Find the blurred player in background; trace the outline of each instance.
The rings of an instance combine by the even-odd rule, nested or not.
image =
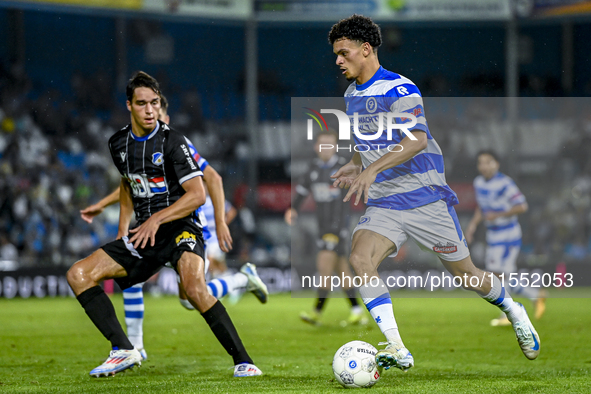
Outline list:
[[[453,206],[458,203],[457,196],[446,183],[441,149],[433,138],[427,125],[421,95],[415,84],[406,77],[384,69],[378,61],[377,52],[382,41],[380,28],[369,18],[357,14],[336,23],[329,32],[329,41],[337,58],[335,62],[347,79],[353,81],[345,92],[346,111],[350,118],[357,114],[358,129],[368,135],[366,140],[354,134],[355,142],[360,148],[350,161],[333,175],[334,185],[350,188],[343,201],[347,202],[356,192],[355,205],[363,198],[368,207],[354,231],[350,261],[357,275],[370,277],[360,289],[364,303],[387,340],[385,349],[378,351],[375,362],[387,369],[393,366],[406,371],[414,365],[413,356],[403,344],[394,315],[389,290],[378,274],[377,268],[385,257],[395,255],[409,236],[422,248],[436,254],[449,272],[455,277],[468,277],[461,282],[465,288],[476,292],[488,302],[499,307],[511,321],[521,350],[528,359],[534,359],[539,355],[540,341],[524,307],[513,300],[497,277],[474,267]],[[397,114],[412,114],[416,121],[410,130],[398,128],[392,131],[391,138],[383,132],[384,118],[390,112]],[[408,123],[413,119],[402,115],[394,115],[395,123]]]
[[[286,211],[285,216],[287,223],[291,225],[292,221],[297,217],[297,212],[310,193],[316,205],[315,213],[318,229],[318,236],[317,245],[319,249],[316,260],[316,266],[318,273],[321,277],[327,277],[336,273],[339,277],[343,276],[352,278],[352,273],[347,260],[348,253],[347,246],[350,237],[349,224],[349,205],[341,203],[345,194],[342,189],[334,187],[330,177],[341,167],[346,164],[346,160],[336,154],[337,136],[335,131],[326,130],[317,135],[314,150],[318,157],[315,159],[298,182],[293,207]],[[317,289],[317,298],[314,309],[310,312],[301,312],[300,317],[303,321],[315,325],[320,325],[322,311],[326,303],[330,287]],[[367,320],[363,315],[363,308],[359,305],[354,286],[342,289],[346,294],[351,305],[350,316],[340,325],[355,324],[366,324]]]
[[[226,210],[222,210],[222,219],[215,216],[216,210],[211,195],[216,196],[215,200],[218,205],[220,199],[225,202],[222,178],[216,170],[208,163],[206,159],[200,156],[192,143],[186,139],[190,152],[202,171],[207,188],[209,205],[207,209],[210,214],[205,214],[205,205],[198,208],[196,212],[201,222],[206,251],[211,247],[221,250],[219,243],[228,251],[232,248],[232,239],[227,226],[215,226],[216,219],[223,220]],[[265,304],[267,297],[266,287],[258,277],[254,265],[247,263],[240,269],[246,271],[236,273],[221,280],[214,279],[207,283],[209,293],[219,299],[229,294],[236,294],[245,289],[252,291],[261,302]],[[144,347],[143,338],[144,303],[143,290],[144,283],[139,283],[123,291],[125,319],[129,339],[135,348],[139,350],[143,359],[147,360],[147,353]],[[120,192],[120,186],[97,203],[80,211],[82,219],[91,224],[94,217],[102,213],[106,207],[119,202]],[[165,96],[161,94],[161,104],[158,119],[167,124],[171,123],[168,113],[168,102]],[[179,300],[182,306],[189,310],[195,309],[187,299],[187,296],[179,280]],[[205,271],[208,271],[209,259],[205,258]],[[209,223],[214,224],[214,230],[210,227]],[[219,228],[219,233],[211,233]]]
[[[142,356],[129,340],[118,321],[112,303],[99,285],[103,280],[113,278],[123,290],[144,281],[160,270],[166,262],[170,262],[180,276],[181,283],[192,305],[198,309],[220,343],[234,360],[234,377],[254,376],[262,374],[248,354],[224,306],[209,293],[205,280],[204,244],[199,219],[194,211],[205,202],[205,192],[201,178],[203,174],[187,146],[187,139],[157,119],[161,94],[158,82],[146,73],[138,72],[129,80],[126,91],[128,108],[132,122],[109,138],[109,146],[114,163],[121,174],[119,232],[116,240],[105,245],[86,258],[75,263],[67,273],[67,279],[81,305],[95,325],[110,342],[113,349],[105,362],[90,372],[90,376],[108,376],[140,364]],[[134,211],[136,215],[137,227],[129,229]]]
[[[500,163],[495,151],[485,150],[478,153],[477,158],[477,168],[481,175],[475,178],[473,183],[478,205],[466,232],[466,239],[470,245],[473,240],[474,234],[480,222],[484,220],[487,228],[486,236],[487,244],[485,263],[485,268],[497,274],[504,274],[505,283],[509,283],[510,274],[517,272],[517,258],[521,247],[522,233],[517,215],[525,213],[529,208],[525,197],[511,178],[499,172]],[[512,287],[512,293],[529,298],[534,303],[536,319],[540,319],[545,310],[545,295],[539,288],[525,287],[518,282],[517,286]],[[497,326],[506,326],[512,324],[503,313],[499,318],[493,319],[490,325]]]
[[[217,223],[215,219],[215,211],[213,202],[211,197],[208,193],[205,204],[201,208],[209,227],[211,234],[210,243],[205,251],[210,263],[209,267],[212,277],[219,277],[227,272],[226,258],[225,251],[220,248],[216,232],[217,228]],[[237,214],[237,210],[235,208],[228,200],[224,200],[225,225],[229,225],[234,220]]]

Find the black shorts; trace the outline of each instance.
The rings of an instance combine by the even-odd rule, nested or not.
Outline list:
[[[156,241],[153,247],[148,243],[144,248],[135,249],[132,244],[127,242],[132,235],[103,245],[102,249],[112,258],[126,270],[128,276],[114,279],[122,289],[126,289],[138,283],[144,282],[157,272],[169,261],[176,270],[178,261],[184,251],[188,251],[196,254],[204,259],[204,244],[201,229],[191,221],[184,219],[162,224],[156,234]]]
[[[317,246],[319,250],[334,251],[340,256],[348,257],[348,246],[350,242],[350,237],[349,232],[345,230],[341,230],[338,235],[331,233],[326,233],[321,236],[317,241]]]

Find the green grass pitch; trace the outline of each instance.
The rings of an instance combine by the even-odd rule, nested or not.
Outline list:
[[[0,393],[252,393],[340,393],[344,390],[333,378],[331,368],[332,355],[341,345],[351,340],[360,339],[376,345],[383,338],[376,325],[342,328],[338,322],[347,316],[347,302],[343,299],[330,299],[327,306],[323,326],[314,328],[299,321],[298,312],[312,308],[312,299],[292,298],[288,295],[272,295],[267,305],[261,305],[249,293],[236,305],[226,305],[252,357],[265,374],[261,377],[236,379],[232,377],[231,361],[198,313],[185,311],[174,297],[147,297],[144,330],[145,343],[149,358],[142,366],[109,378],[91,378],[87,373],[102,362],[110,350],[108,343],[94,327],[74,298],[0,300]],[[591,347],[588,342],[591,329],[591,300],[583,298],[549,298],[546,315],[535,325],[541,336],[542,350],[538,360],[529,361],[521,354],[511,327],[493,328],[487,323],[498,314],[495,308],[476,298],[394,298],[394,309],[405,343],[415,356],[416,366],[407,373],[394,369],[384,372],[380,380],[371,390],[375,393],[591,393]],[[123,316],[121,295],[112,297],[119,316]]]

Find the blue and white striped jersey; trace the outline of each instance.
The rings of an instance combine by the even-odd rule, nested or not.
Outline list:
[[[211,231],[208,224],[204,210],[202,205],[195,211],[200,221],[203,234],[203,237],[206,242],[211,238]],[[201,156],[200,155],[190,140],[186,136],[185,138],[190,152],[194,159],[197,163],[202,172],[209,164],[206,159]]]
[[[478,205],[482,212],[483,216],[488,212],[504,212],[509,211],[512,207],[526,202],[525,197],[510,177],[499,172],[497,172],[491,179],[487,180],[481,175],[475,178],[473,183],[476,194],[476,198]],[[509,246],[513,244],[517,245],[521,243],[522,232],[518,221],[517,214],[509,217],[504,217],[498,218],[492,221],[486,221],[487,231],[486,235],[488,246],[501,245],[505,245]]]
[[[369,190],[368,206],[399,210],[413,209],[442,199],[450,206],[458,203],[457,196],[446,183],[442,151],[429,130],[425,116],[421,94],[416,86],[410,79],[380,67],[373,77],[367,82],[361,85],[353,82],[345,93],[346,110],[353,127],[354,122],[354,113],[358,114],[358,127],[362,134],[376,134],[382,125],[386,125],[386,116],[387,112],[402,113],[411,113],[417,118],[417,124],[410,130],[421,130],[427,134],[428,144],[426,148],[406,162],[379,173]],[[389,152],[387,146],[398,144],[406,135],[400,130],[394,129],[390,140],[385,131],[376,140],[363,140],[355,136],[355,142],[365,168]],[[396,118],[396,123],[404,123],[411,120],[407,118]]]

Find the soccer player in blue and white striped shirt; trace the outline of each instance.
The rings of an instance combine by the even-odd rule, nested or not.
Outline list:
[[[510,274],[516,272],[516,262],[521,247],[522,233],[517,215],[525,213],[529,207],[524,196],[513,180],[508,176],[499,172],[500,163],[497,155],[493,151],[485,150],[478,153],[477,158],[477,166],[480,174],[473,182],[478,206],[466,232],[466,239],[470,244],[479,223],[484,220],[487,228],[486,237],[487,245],[485,261],[485,268],[497,274],[504,274],[505,281],[509,281]],[[540,318],[545,310],[545,297],[538,288],[524,287],[519,283],[512,289],[514,293],[528,298],[534,302],[536,319]],[[491,326],[503,326],[511,324],[504,314],[499,318],[491,320]]]
[[[355,205],[363,198],[368,207],[354,231],[350,261],[355,273],[366,282],[359,290],[364,303],[387,340],[385,348],[377,353],[376,362],[387,369],[393,366],[405,370],[415,365],[413,356],[403,344],[393,312],[390,294],[383,280],[379,278],[377,268],[385,257],[395,255],[406,240],[411,237],[420,247],[437,255],[447,270],[455,277],[479,278],[477,281],[462,280],[462,284],[505,312],[512,323],[522,351],[528,359],[535,359],[539,353],[539,338],[522,305],[514,301],[496,276],[478,269],[473,264],[453,205],[457,204],[457,197],[445,181],[443,156],[427,125],[421,95],[418,89],[410,79],[381,67],[376,54],[382,41],[380,28],[369,18],[357,14],[336,23],[329,32],[329,41],[337,58],[335,62],[347,79],[353,81],[345,93],[345,101],[352,128],[357,124],[361,136],[355,135],[356,152],[350,162],[336,172],[334,186],[349,187],[345,202],[356,192]],[[393,130],[389,139],[382,131],[386,119],[390,122],[392,117],[399,123],[408,123],[407,129]]]

